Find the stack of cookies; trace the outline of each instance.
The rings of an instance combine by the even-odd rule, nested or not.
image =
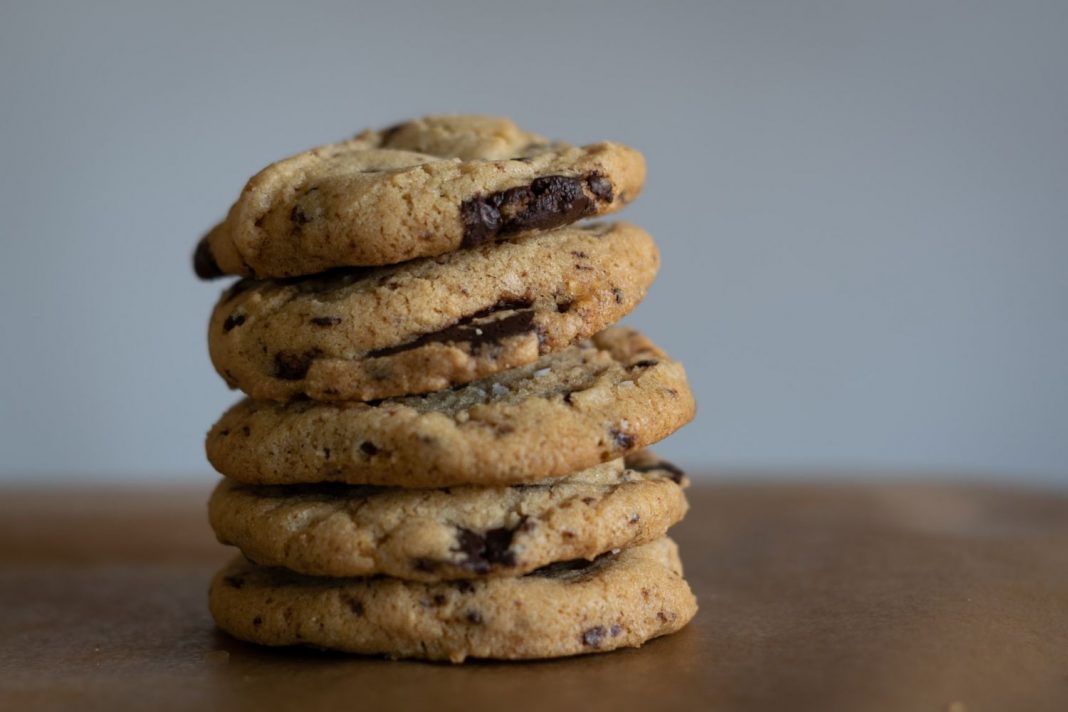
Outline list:
[[[644,449],[691,420],[695,407],[682,367],[635,330],[611,326],[640,303],[658,270],[658,250],[644,230],[626,223],[574,224],[580,219],[615,212],[640,192],[645,160],[633,149],[609,142],[579,147],[545,140],[501,118],[452,116],[419,119],[311,150],[272,164],[251,179],[223,222],[200,241],[193,262],[200,277],[241,276],[218,300],[209,327],[211,361],[227,383],[249,395],[223,415],[207,436],[207,457],[224,478],[210,498],[210,520],[219,540],[242,551],[212,582],[209,605],[218,626],[240,639],[268,645],[300,644],[353,652],[428,659],[548,658],[634,646],[683,627],[697,611],[674,545],[664,534],[686,511],[684,474]]]

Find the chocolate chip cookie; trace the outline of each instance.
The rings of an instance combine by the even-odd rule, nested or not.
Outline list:
[[[343,577],[383,574],[410,580],[428,581],[524,574],[556,561],[593,558],[610,550],[643,544],[663,536],[668,528],[682,519],[687,507],[682,488],[688,483],[679,469],[643,450],[623,460],[615,460],[563,478],[507,487],[462,487],[420,490],[337,484],[256,486],[225,479],[216,487],[209,503],[210,521],[219,541],[238,546],[246,556],[260,565],[279,566],[308,575]]]
[[[566,228],[389,267],[345,269],[293,280],[241,281],[225,292],[214,310],[209,329],[209,348],[216,370],[231,384],[257,399],[288,400],[302,395],[318,400],[368,400],[436,391],[522,365],[588,337],[622,318],[643,298],[660,264],[654,241],[641,229],[625,223]]]
[[[270,165],[251,178],[223,221],[199,243],[194,256],[195,271],[204,278],[233,274],[267,279],[315,273],[338,267],[391,264],[568,224],[578,219],[613,212],[638,195],[644,182],[645,161],[638,151],[612,142],[579,147],[551,141],[524,131],[507,119],[477,116],[432,116],[377,131],[366,131],[349,140],[312,149]]]
[[[461,662],[466,658],[529,659],[566,656],[639,646],[650,639],[677,631],[695,615],[698,603],[683,578],[675,543],[663,537],[651,543],[585,561],[555,563],[522,577],[504,577],[432,583],[411,582],[389,577],[338,579],[306,577],[283,569],[259,567],[239,556],[215,576],[209,594],[209,607],[218,626],[237,638],[264,645],[305,645],[357,653]]]
[[[327,481],[407,487],[444,487],[461,484],[492,485],[514,484],[567,475],[642,448],[670,434],[694,417],[695,404],[682,367],[635,330],[611,327],[580,344],[542,357],[539,361],[445,391],[419,396],[396,397],[369,403],[325,403],[303,400],[285,404],[245,399],[230,409],[209,432],[206,443],[208,458],[221,474],[250,484],[289,484]]]

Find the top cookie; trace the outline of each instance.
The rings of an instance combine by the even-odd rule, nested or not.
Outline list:
[[[229,273],[266,279],[315,273],[336,267],[391,264],[423,256],[433,256],[534,230],[551,229],[585,217],[613,213],[640,193],[645,173],[644,158],[635,150],[613,142],[576,147],[523,131],[508,119],[477,116],[435,116],[402,123],[380,131],[366,130],[350,140],[318,147],[269,165],[250,180],[224,220],[199,242],[194,258],[195,271],[204,279]]]

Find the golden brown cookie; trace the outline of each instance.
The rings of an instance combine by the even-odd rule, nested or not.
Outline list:
[[[215,576],[209,594],[209,607],[218,626],[235,637],[267,646],[304,645],[356,653],[460,662],[467,658],[527,659],[559,657],[639,646],[650,639],[680,630],[695,615],[698,603],[684,580],[675,542],[664,537],[646,545],[604,555],[593,561],[555,563],[524,576],[431,583],[414,582],[388,577],[338,579],[305,577],[283,569],[258,567],[239,556]]]
[[[446,391],[419,396],[397,397],[371,403],[323,403],[303,400],[284,404],[245,399],[230,409],[209,432],[206,443],[208,458],[220,473],[239,481],[255,484],[339,482],[407,487],[444,487],[461,484],[496,485],[523,483],[570,474],[635,451],[664,438],[693,418],[695,407],[683,368],[635,330],[613,327],[594,336],[590,341],[550,354],[533,363]]]
[[[308,575],[339,577],[386,575],[410,580],[429,581],[524,574],[558,560],[591,559],[610,550],[644,544],[660,537],[684,516],[687,506],[683,491],[687,481],[679,469],[645,451],[617,460],[562,478],[521,485],[493,487],[462,486],[444,489],[405,489],[336,484],[256,486],[225,479],[217,486],[208,505],[211,524],[221,543],[236,545],[251,560],[265,566],[279,566]]]
[[[646,168],[640,152],[616,143],[600,143],[579,147],[553,142],[519,129],[508,119],[479,116],[431,116],[376,131],[366,131],[347,141],[321,146],[269,165],[250,180],[222,223],[213,228],[197,247],[193,264],[198,275],[207,278],[229,274],[272,279],[314,273],[338,267],[391,264],[419,257],[432,256],[533,231],[551,229],[588,217],[614,212],[640,193]]]
[[[216,370],[230,383],[256,399],[285,400],[304,395],[317,400],[367,400],[436,391],[522,365],[588,337],[622,318],[643,298],[656,273],[660,260],[654,241],[641,229],[623,222],[582,227],[575,226],[398,265],[373,269],[352,268],[304,278],[256,282],[244,279],[225,292],[215,308],[209,328],[209,348]]]

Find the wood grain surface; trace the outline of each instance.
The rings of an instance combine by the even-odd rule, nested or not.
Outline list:
[[[204,512],[206,489],[0,489],[0,709],[270,709],[599,710],[1025,710],[1068,710],[1068,496],[1062,493],[944,485],[859,485],[719,484],[691,488],[692,513],[674,532],[702,609],[688,629],[637,650],[538,663],[431,664],[352,657],[298,649],[261,649],[234,641],[214,629],[206,608],[208,577],[232,552],[214,543]]]

